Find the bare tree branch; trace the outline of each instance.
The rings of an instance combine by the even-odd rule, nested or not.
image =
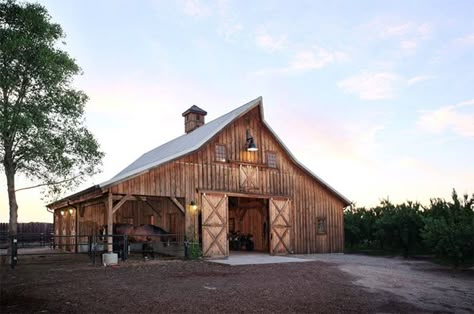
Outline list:
[[[56,182],[48,183],[44,183],[32,186],[16,189],[15,192],[31,189],[44,186],[48,186],[61,184],[66,182],[71,181],[81,176],[82,175],[78,175],[76,176],[71,178]]]

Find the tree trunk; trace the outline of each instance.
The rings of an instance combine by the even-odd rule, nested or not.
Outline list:
[[[5,149],[6,153],[5,152],[4,165],[5,173],[7,181],[7,186],[9,201],[9,236],[11,237],[17,235],[17,229],[18,207],[16,199],[15,184],[15,166],[13,161],[13,157],[10,150]],[[11,244],[8,249],[8,255],[11,255],[12,251]]]
[[[15,187],[14,174],[12,170],[8,171],[6,168],[7,180],[7,185],[9,201],[10,216],[9,225],[9,233],[11,236],[17,234],[17,219],[18,215],[17,213],[18,207],[16,198]]]

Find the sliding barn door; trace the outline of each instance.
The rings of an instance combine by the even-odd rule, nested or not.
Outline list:
[[[286,255],[291,253],[290,242],[290,234],[291,230],[290,219],[290,215],[291,203],[289,199],[277,199],[271,198],[269,204],[270,228],[270,254],[275,255]]]
[[[204,257],[226,257],[229,255],[229,251],[227,238],[228,226],[228,200],[226,195],[222,194],[202,194],[202,249]]]

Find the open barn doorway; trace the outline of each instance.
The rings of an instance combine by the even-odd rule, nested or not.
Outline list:
[[[228,208],[228,221],[229,243],[229,251],[230,255],[245,251],[268,253],[270,249],[269,228],[269,214],[268,199],[240,197],[229,197]]]

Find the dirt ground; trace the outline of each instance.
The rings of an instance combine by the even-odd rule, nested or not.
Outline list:
[[[414,305],[428,312],[457,313],[474,313],[474,269],[455,270],[432,263],[428,261],[403,259],[398,257],[390,258],[348,254],[318,254],[316,255],[303,255],[298,257],[334,264],[341,270],[356,277],[355,284],[373,291],[391,293]]]
[[[283,313],[299,312],[304,313],[342,313],[346,312],[383,313],[406,313],[433,312],[422,305],[414,303],[404,297],[382,289],[367,288],[359,281],[362,277],[341,270],[341,264],[331,261],[313,261],[297,263],[237,266],[229,266],[200,261],[164,260],[130,260],[115,267],[92,266],[86,257],[72,260],[62,257],[53,263],[51,257],[37,258],[29,263],[19,264],[14,271],[4,264],[0,271],[0,313],[7,313],[151,313],[215,312],[238,313],[272,312]],[[458,312],[453,308],[441,312]]]

